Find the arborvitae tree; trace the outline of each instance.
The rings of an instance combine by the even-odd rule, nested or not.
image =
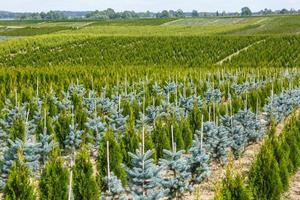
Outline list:
[[[126,173],[122,165],[122,156],[120,146],[114,136],[113,132],[109,129],[105,135],[101,143],[100,143],[98,159],[97,158],[98,178],[98,184],[103,187],[103,179],[107,174],[107,141],[109,141],[109,145],[110,155],[112,155],[110,158],[110,170],[121,180],[124,185],[126,184]]]
[[[127,166],[131,166],[132,162],[130,156],[129,158],[128,152],[132,152],[139,147],[139,138],[135,131],[134,120],[132,116],[131,116],[127,124],[126,130],[124,135],[121,137],[120,138],[121,141],[120,142],[122,153],[123,159],[123,163]]]
[[[251,191],[247,188],[241,175],[239,174],[233,174],[233,170],[232,161],[228,166],[226,170],[226,175],[222,182],[221,188],[218,190],[216,194],[214,199],[217,200],[251,200],[252,196]]]
[[[159,173],[161,169],[156,166],[151,158],[153,152],[150,150],[143,154],[141,151],[137,150],[135,154],[129,153],[132,158],[133,165],[132,169],[128,168],[126,170],[129,181],[129,185],[131,194],[133,199],[142,200],[153,200],[161,198],[164,196],[164,191],[160,187],[160,183],[161,179]]]
[[[58,154],[56,150],[51,153],[49,161],[46,163],[45,167],[42,172],[40,182],[39,180],[40,197],[41,199],[54,200],[67,200],[68,198],[68,194],[69,174],[68,169],[64,166],[64,162],[62,158],[58,156]]]
[[[19,152],[19,159],[16,161],[14,163],[10,169],[7,182],[5,187],[4,190],[4,198],[7,200],[20,200],[24,199],[29,200],[33,200],[37,199],[36,193],[34,188],[31,183],[30,178],[30,174],[29,170],[26,165],[23,161],[22,154],[23,153]]]
[[[93,175],[93,167],[89,157],[89,153],[87,149],[84,147],[77,153],[76,157],[74,171],[74,180],[73,185],[74,199],[77,200],[98,200],[99,198],[99,190],[97,187],[96,179]]]
[[[157,158],[162,158],[163,156],[163,149],[171,149],[170,140],[168,135],[169,132],[167,128],[163,126],[162,122],[161,121],[157,121],[156,126],[153,132],[152,133],[152,139],[155,146],[156,154],[157,154]]]
[[[176,144],[176,148],[177,150],[181,150],[185,149],[185,146],[182,134],[183,133],[181,128],[176,122],[175,125],[173,127],[174,141]],[[171,128],[172,130],[172,127]]]
[[[272,142],[273,146],[274,154],[274,156],[278,163],[279,167],[281,180],[283,188],[285,191],[289,188],[289,176],[288,162],[290,162],[288,158],[289,152],[287,152],[283,149],[281,144],[282,142],[274,138]]]
[[[155,150],[155,146],[154,144],[150,133],[146,132],[145,135],[145,151],[151,150],[153,154],[152,155],[152,159],[156,162],[158,160],[157,155]]]
[[[189,121],[191,125],[192,133],[195,133],[195,131],[200,129],[201,127],[201,120],[202,116],[201,112],[198,107],[199,106],[194,105],[192,110],[189,115]]]
[[[285,140],[288,145],[290,149],[289,159],[293,165],[293,167],[294,173],[300,165],[300,150],[297,143],[297,138],[296,140],[295,134],[289,133],[287,133],[285,139]]]
[[[193,138],[193,133],[190,127],[188,120],[183,120],[181,124],[182,128],[181,126],[182,132],[182,137],[184,141],[184,149],[187,150],[191,147]]]
[[[56,137],[61,147],[61,148],[65,147],[65,146],[64,142],[66,138],[69,133],[69,125],[71,124],[72,120],[71,115],[67,114],[66,111],[65,111],[60,114],[58,119],[55,124],[55,131]]]
[[[190,192],[192,188],[191,187],[190,182],[191,174],[189,168],[189,166],[187,160],[183,159],[182,156],[184,152],[183,150],[177,152],[173,152],[168,150],[164,150],[165,158],[166,159],[160,159],[159,163],[166,171],[171,173],[165,178],[161,181],[163,188],[167,189],[168,191],[167,195],[168,199],[183,199],[184,195],[186,192]]]
[[[18,138],[24,141],[25,139],[25,121],[23,119],[19,118],[18,118],[14,120],[12,126],[10,130],[10,139],[13,140],[17,139]]]
[[[280,149],[281,147],[282,151],[284,151],[287,157],[287,168],[290,175],[294,170],[294,166],[292,160],[290,158],[291,151],[289,146],[287,142],[286,141],[285,136],[282,140]]]
[[[249,180],[251,188],[252,188],[255,199],[269,200],[270,199],[279,199],[280,195],[283,190],[280,176],[280,172],[278,164],[275,158],[274,158],[272,146],[271,146],[269,141],[265,141],[267,142],[262,146],[261,150],[256,159],[256,160],[251,167],[249,174]]]

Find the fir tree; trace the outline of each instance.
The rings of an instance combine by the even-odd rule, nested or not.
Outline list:
[[[69,174],[68,170],[65,166],[64,168],[64,163],[63,159],[58,156],[56,152],[55,150],[53,153],[51,153],[49,161],[46,164],[42,172],[41,177],[39,182],[40,196],[41,199],[56,200],[67,200],[68,198]]]
[[[206,136],[206,145],[211,154],[212,157],[224,163],[227,159],[227,155],[232,141],[230,137],[229,132],[222,126],[217,127],[214,123],[210,122],[206,122],[205,124],[204,122],[204,133]]]
[[[187,162],[187,160],[183,159],[182,156],[184,152],[183,150],[177,152],[173,152],[168,150],[164,150],[165,158],[166,159],[160,159],[159,164],[169,173],[170,173],[167,178],[163,178],[162,183],[163,188],[167,189],[168,193],[167,194],[168,199],[183,199],[184,195],[184,193],[189,192],[192,190],[191,186],[189,183],[191,176],[191,174],[189,170],[189,166]]]
[[[131,194],[133,199],[142,200],[153,200],[161,198],[164,196],[164,191],[161,189],[160,184],[161,179],[159,173],[161,169],[152,162],[154,161],[151,157],[153,153],[150,149],[144,155],[141,151],[137,150],[135,154],[129,153],[132,159],[133,165],[132,163],[133,168],[126,168],[127,175],[129,180],[129,185]]]
[[[88,150],[83,147],[77,154],[76,157],[74,171],[74,182],[73,186],[74,198],[76,200],[98,200],[99,198],[99,194],[95,177],[93,175],[93,167],[91,162],[89,158],[89,154]]]
[[[67,135],[65,140],[64,143],[66,147],[66,150],[69,151],[68,158],[70,161],[70,169],[71,167],[70,173],[69,188],[69,192],[68,196],[69,199],[73,197],[73,193],[72,189],[73,183],[73,168],[75,164],[76,150],[79,148],[82,141],[81,142],[81,137],[83,133],[83,131],[77,129],[78,125],[79,124],[75,124],[74,119],[74,117],[72,117],[72,122],[69,126],[69,134]]]
[[[4,154],[8,148],[8,142],[9,136],[6,131],[4,131],[1,127],[0,130],[0,160],[2,161],[4,158]]]
[[[101,118],[97,116],[96,112],[95,111],[90,119],[89,117],[86,123],[85,122],[86,127],[92,131],[92,134],[95,139],[95,144],[93,146],[93,150],[96,151],[99,149],[100,142],[101,142],[103,138],[106,131],[106,125],[103,123]]]
[[[19,155],[18,153],[23,147],[23,143],[21,140],[17,139],[15,141],[11,141],[9,138],[8,143],[8,148],[5,152],[3,162],[1,165],[1,168],[0,173],[1,171],[0,178],[0,189],[3,189],[5,185],[6,181],[8,177],[8,174],[13,163],[19,159]]]
[[[195,134],[192,146],[189,150],[190,155],[189,155],[188,159],[188,163],[190,167],[190,169],[192,176],[192,181],[191,179],[192,184],[198,184],[205,180],[210,175],[209,164],[209,155],[206,153],[202,143],[201,138],[199,139]]]
[[[103,185],[104,187],[104,191],[106,191],[104,194],[104,198],[110,200],[116,199],[125,200],[127,199],[125,195],[125,190],[122,185],[121,181],[120,181],[112,172],[108,178],[108,176],[104,177]]]

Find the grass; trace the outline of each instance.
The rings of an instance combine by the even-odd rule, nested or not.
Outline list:
[[[257,35],[284,34],[296,34],[300,32],[300,15],[295,15],[297,16],[279,16],[269,17],[265,18],[265,20],[260,22],[260,23],[249,24],[249,25],[240,29],[233,30],[226,33],[224,34],[243,35],[253,35],[253,34]]]
[[[5,36],[30,36],[39,35],[48,34],[61,31],[64,30],[69,30],[70,28],[71,27],[55,26],[53,27],[42,27],[38,28],[34,27],[16,28],[10,28],[0,29],[0,35]]]

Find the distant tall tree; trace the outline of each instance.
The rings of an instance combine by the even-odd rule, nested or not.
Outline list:
[[[175,13],[175,17],[184,17],[184,12],[180,9],[178,9]]]
[[[199,14],[197,10],[193,10],[192,13],[192,17],[199,17]]]
[[[252,14],[252,12],[249,7],[243,7],[241,10],[241,15],[244,16],[251,16]]]
[[[169,12],[166,10],[164,10],[160,13],[158,13],[157,17],[160,18],[169,18],[170,16]]]

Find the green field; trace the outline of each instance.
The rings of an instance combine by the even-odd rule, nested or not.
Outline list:
[[[0,199],[67,199],[72,196],[76,199],[98,200],[101,196],[113,199],[142,199],[154,195],[153,199],[223,199],[232,192],[243,197],[238,200],[259,199],[279,199],[289,188],[289,180],[300,167],[300,139],[299,135],[300,125],[299,115],[300,101],[300,16],[289,16],[176,18],[158,19],[105,20],[26,21],[8,20],[0,23]],[[225,165],[228,169],[224,175]]]

